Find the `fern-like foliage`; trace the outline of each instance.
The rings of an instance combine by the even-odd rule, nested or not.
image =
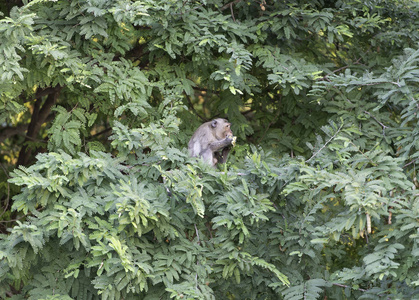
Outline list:
[[[14,6],[15,0],[0,4],[0,298],[31,299],[416,299],[419,292],[419,213],[417,161],[418,157],[419,7],[417,1],[226,1],[216,0],[176,1],[34,0]],[[199,159],[188,157],[187,144],[197,126],[214,118],[228,118],[237,141],[225,164],[212,168]]]

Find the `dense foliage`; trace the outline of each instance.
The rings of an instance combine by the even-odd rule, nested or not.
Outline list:
[[[419,5],[416,1],[358,0],[323,1],[215,0],[146,0],[142,1],[92,0],[13,0],[0,5],[0,141],[1,145],[0,170],[0,298],[32,299],[419,299],[419,208],[416,164],[419,157]],[[214,169],[187,155],[187,142],[199,124],[215,117],[227,117],[238,140],[226,164]]]

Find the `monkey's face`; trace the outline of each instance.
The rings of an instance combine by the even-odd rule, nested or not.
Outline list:
[[[231,129],[231,123],[226,123],[225,125],[224,134],[224,138],[229,137],[229,136],[232,137],[233,135],[233,133]]]
[[[212,134],[213,137],[218,140],[222,140],[229,136],[233,136],[233,132],[231,130],[231,123],[224,119],[216,119],[211,122]]]

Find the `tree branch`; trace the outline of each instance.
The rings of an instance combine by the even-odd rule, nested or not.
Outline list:
[[[4,199],[4,204],[3,208],[4,208],[2,213],[0,213],[0,218],[8,211],[10,199],[10,184],[6,179],[7,187],[7,195],[5,201]],[[10,178],[8,174],[7,169],[2,165],[4,164],[0,163],[1,168],[2,168],[4,173],[8,180]]]
[[[353,289],[352,287],[345,285],[337,283],[333,283],[333,285],[340,287],[346,288],[350,288]],[[362,292],[366,292],[368,290],[359,288],[354,290],[358,290]]]
[[[194,109],[193,104],[189,96],[185,93],[184,93],[187,100],[188,100],[189,106],[189,107],[201,120],[205,122],[208,121],[205,117],[202,116]]]
[[[271,125],[275,123],[276,122],[278,118],[280,113],[281,113],[281,109],[279,107],[273,119],[268,125],[269,126],[267,126],[265,131],[261,137],[258,141],[259,144],[265,137]],[[282,95],[281,98],[282,100]]]
[[[20,124],[13,127],[5,127],[1,129],[0,130],[0,143],[13,136],[21,134],[28,130],[29,127],[28,124]],[[58,86],[53,88],[51,87],[44,89],[38,91],[32,99],[28,100],[23,99],[24,102],[30,102],[34,100],[39,99],[45,96],[58,92],[61,88],[62,87]],[[45,118],[44,114],[45,114],[50,111],[45,110],[37,113],[41,113],[41,118]],[[34,107],[34,111],[35,113],[35,109]],[[28,134],[25,135],[28,136]]]
[[[28,127],[25,139],[26,142],[33,140],[37,137],[41,127],[45,122],[51,111],[52,106],[55,104],[58,98],[61,87],[57,86],[58,87],[50,88],[46,89],[39,93],[37,93],[37,99],[35,103],[31,121]],[[24,144],[20,150],[18,159],[17,166],[22,165],[27,165],[32,154],[32,149],[29,148],[28,145]],[[40,98],[44,95],[48,95],[44,103],[41,108],[42,99]]]
[[[15,127],[6,127],[0,130],[0,143],[1,143],[7,139],[15,135],[22,134],[27,130],[28,125],[26,124],[20,124]]]
[[[337,135],[341,130],[344,124],[342,123],[338,130],[337,131],[323,146],[307,160],[304,162],[308,163],[311,160],[323,150]]]
[[[225,10],[229,8],[232,9],[232,5],[234,5],[242,1],[243,0],[237,0],[233,1],[227,4],[220,8],[221,11]],[[234,17],[233,18],[234,20]]]
[[[24,99],[24,96],[22,95],[19,97],[25,102],[30,102],[34,100],[39,99],[43,97],[48,95],[53,94],[61,90],[63,88],[59,85],[55,86],[57,87],[50,87],[43,89],[38,90],[34,96],[34,97],[28,100],[29,99]]]
[[[233,3],[230,3],[230,5],[231,15],[234,22],[236,22],[233,9]]]

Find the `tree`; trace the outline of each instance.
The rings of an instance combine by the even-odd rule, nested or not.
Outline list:
[[[1,174],[0,297],[39,299],[327,299],[414,299],[419,293],[419,202],[417,198],[418,120],[419,70],[418,3],[414,1],[220,1],[186,1],[34,0],[0,6],[3,16],[0,22],[0,64]],[[199,124],[215,117],[228,117],[238,141],[228,162],[217,170],[187,155],[187,142]]]

